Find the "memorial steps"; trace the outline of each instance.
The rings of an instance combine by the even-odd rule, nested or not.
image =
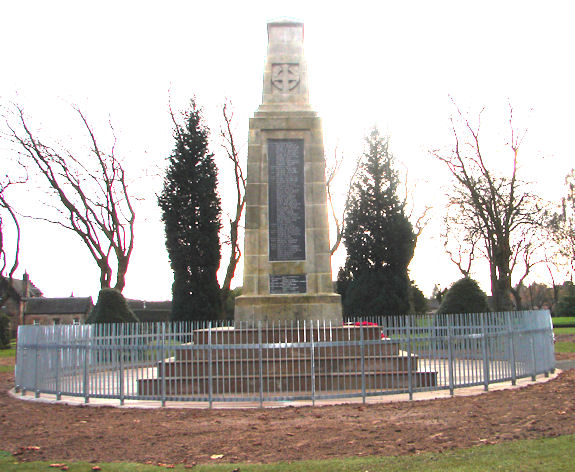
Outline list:
[[[146,397],[156,396],[175,397],[198,395],[255,395],[261,393],[282,396],[306,395],[310,393],[331,395],[366,390],[382,392],[401,389],[435,387],[437,383],[437,372],[418,370],[418,356],[408,353],[395,341],[381,338],[381,329],[376,326],[351,326],[323,327],[315,328],[266,329],[249,328],[239,329],[230,328],[195,331],[193,343],[185,344],[176,349],[174,356],[160,361],[150,378],[138,379],[138,395]]]

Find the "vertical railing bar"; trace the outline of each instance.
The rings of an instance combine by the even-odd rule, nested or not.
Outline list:
[[[487,314],[481,314],[480,317],[482,340],[483,369],[483,378],[484,390],[488,391],[490,382],[489,375],[489,365],[487,345],[488,340],[487,337],[486,318]]]
[[[40,391],[38,379],[38,365],[40,358],[39,353],[40,347],[39,343],[40,331],[40,326],[35,330],[36,331],[35,352],[34,350],[35,355],[34,372],[34,384],[35,398],[39,398],[40,394]],[[22,391],[23,392],[25,391],[25,387]]]
[[[83,389],[84,403],[88,404],[89,400],[89,395],[88,374],[88,367],[89,363],[88,360],[91,355],[91,349],[90,349],[92,337],[91,332],[90,335],[85,338],[84,343],[84,352],[83,385]],[[92,328],[89,329],[92,331]]]
[[[452,340],[452,335],[453,329],[452,322],[453,318],[449,315],[446,315],[447,327],[448,328],[447,333],[448,355],[448,365],[449,387],[450,395],[453,396],[454,394],[454,389],[453,366]]]
[[[405,322],[407,341],[407,364],[408,382],[408,386],[409,400],[413,400],[413,386],[412,363],[412,329],[411,316],[407,315],[405,319],[406,323]]]
[[[166,327],[166,323],[162,322],[160,326],[161,333],[160,342],[161,340],[160,351],[160,356],[161,378],[161,406],[165,408],[166,402],[166,380],[165,357],[165,345]]]
[[[531,380],[534,381],[536,380],[537,371],[536,368],[536,358],[534,338],[536,334],[533,330],[529,333],[530,337],[531,356],[532,358],[532,369]]]
[[[365,370],[365,341],[363,321],[360,321],[360,340],[361,372],[361,385],[362,403],[365,404],[366,402],[366,393]]]
[[[213,409],[213,364],[212,366],[213,361],[212,340],[212,324],[211,320],[208,324],[208,403],[209,409]]]
[[[262,337],[262,322],[260,319],[257,326],[258,328],[258,357],[259,379],[259,408],[263,408],[263,360]]]
[[[61,401],[60,380],[60,348],[59,344],[61,340],[57,335],[56,324],[52,328],[53,336],[55,343],[55,383],[56,399]]]
[[[124,393],[125,395],[124,388],[124,346],[126,326],[123,322],[119,327],[121,332],[119,342],[117,345],[119,344],[119,373],[120,405],[124,406]]]
[[[313,322],[310,322],[309,327],[310,325],[310,338],[309,342],[310,344],[311,372],[311,394],[312,406],[315,406],[315,352],[313,328]]]

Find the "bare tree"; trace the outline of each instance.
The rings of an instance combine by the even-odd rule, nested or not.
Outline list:
[[[553,239],[556,244],[556,254],[554,254],[558,266],[568,267],[571,273],[571,278],[575,270],[575,171],[573,168],[567,175],[565,179],[566,191],[566,195],[562,198],[559,210],[551,213],[548,224],[549,229]]]
[[[520,146],[525,133],[518,136],[512,125],[512,110],[510,106],[510,136],[511,172],[509,176],[500,176],[487,167],[480,143],[480,125],[474,128],[458,108],[457,119],[451,119],[455,144],[451,152],[431,151],[432,155],[444,163],[453,177],[454,185],[449,194],[448,215],[445,235],[448,240],[455,237],[460,248],[456,257],[452,251],[449,255],[464,275],[469,273],[473,259],[477,257],[476,251],[480,249],[482,255],[489,262],[493,309],[498,310],[512,309],[513,303],[511,297],[513,293],[512,274],[517,273],[521,265],[523,271],[519,278],[519,284],[523,282],[530,270],[539,260],[534,256],[541,243],[540,232],[543,225],[544,209],[540,199],[528,190],[527,184],[518,177],[518,158]],[[520,303],[518,291],[515,300]]]
[[[222,146],[226,153],[227,157],[232,164],[234,172],[235,192],[235,214],[229,218],[229,237],[224,240],[230,247],[230,255],[224,280],[221,286],[222,306],[225,309],[227,299],[230,292],[231,283],[233,279],[237,265],[241,257],[241,250],[239,242],[239,229],[241,220],[245,206],[245,198],[246,178],[240,160],[240,155],[233,136],[233,111],[230,111],[231,106],[231,102],[226,101],[222,107],[222,112],[224,123],[220,130],[220,134],[222,141]]]
[[[7,176],[0,183],[0,308],[5,304],[13,276],[19,264],[20,234],[20,228],[16,213],[6,198],[6,189],[15,183]],[[6,234],[5,229],[8,221],[10,221],[14,232],[14,240],[12,249],[8,249],[6,242]]]
[[[336,226],[336,237],[329,254],[333,255],[337,250],[341,243],[345,229],[345,216],[349,208],[352,189],[362,162],[362,157],[357,159],[353,170],[347,182],[345,196],[344,204],[339,213],[336,209],[332,192],[335,178],[339,174],[344,158],[344,154],[338,154],[337,147],[334,151],[334,156],[333,160],[326,170],[326,188],[329,206],[333,220]]]
[[[112,274],[115,266],[116,274],[114,288],[122,292],[125,285],[125,279],[130,257],[133,249],[135,213],[131,203],[124,169],[115,154],[115,135],[110,151],[103,151],[100,147],[92,128],[79,108],[73,107],[88,138],[90,151],[88,155],[80,157],[62,146],[54,147],[44,143],[29,126],[28,119],[21,106],[15,105],[11,117],[5,117],[9,131],[8,138],[15,144],[21,164],[28,168],[35,168],[48,187],[48,191],[51,196],[49,204],[55,211],[54,217],[32,216],[33,218],[50,222],[74,232],[85,244],[100,270],[100,288],[108,288],[112,286]],[[111,122],[110,127],[113,134]]]

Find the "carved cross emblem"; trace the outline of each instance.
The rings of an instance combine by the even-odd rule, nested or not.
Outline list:
[[[295,63],[282,63],[278,64],[272,64],[272,81],[273,89],[283,92],[289,92],[295,89],[298,85],[300,81],[299,68],[299,64]]]

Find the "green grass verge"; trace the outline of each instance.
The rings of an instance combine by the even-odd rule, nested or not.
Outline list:
[[[575,334],[575,327],[556,327],[558,328],[554,328],[554,332],[556,335],[559,334]]]
[[[558,327],[566,325],[575,325],[575,317],[552,317],[553,327]]]
[[[555,345],[555,352],[558,353],[571,353],[575,352],[575,343],[569,342],[556,342]]]
[[[560,437],[537,440],[525,440],[489,446],[484,446],[444,453],[428,453],[416,455],[384,457],[377,456],[348,458],[322,461],[308,461],[262,465],[246,464],[218,464],[200,465],[193,468],[194,472],[230,472],[238,467],[243,472],[310,472],[319,471],[342,472],[372,472],[429,471],[433,472],[446,471],[455,471],[476,472],[488,470],[495,471],[549,471],[560,472],[573,470],[573,456],[575,452],[575,434]],[[0,452],[0,469],[5,472],[22,471],[59,470],[47,468],[49,462],[18,463],[12,455]],[[174,469],[140,464],[124,463],[98,463],[102,471],[111,472],[127,471],[142,472],[169,470],[181,471],[189,470],[180,465]],[[65,462],[71,472],[90,472],[94,464]]]
[[[16,355],[16,348],[14,347],[7,349],[0,349],[0,358],[4,358],[15,357]]]

